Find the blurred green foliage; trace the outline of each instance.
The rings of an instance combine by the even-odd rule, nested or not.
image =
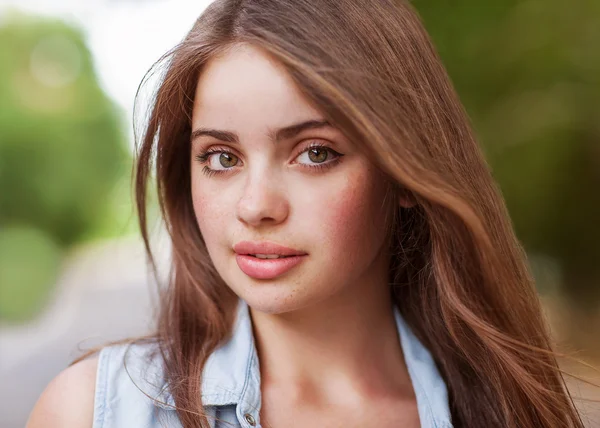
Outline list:
[[[93,234],[95,229],[102,227],[111,210],[109,195],[114,191],[117,181],[131,165],[121,121],[123,115],[107,97],[99,86],[92,59],[80,31],[59,21],[37,18],[13,13],[4,17],[0,29],[0,294],[0,319],[20,319],[32,314],[41,304],[39,300],[49,292],[41,290],[54,285],[62,251]]]
[[[582,1],[565,3],[554,0],[498,0],[478,1],[414,0],[468,112],[485,151],[492,170],[502,189],[517,233],[530,254],[555,262],[560,267],[562,291],[581,308],[597,308],[600,286],[600,1]]]
[[[0,319],[21,320],[32,317],[42,309],[51,291],[52,279],[59,273],[61,251],[48,235],[38,229],[30,227],[12,227],[10,228],[3,228],[0,234],[0,289],[1,293],[0,306]]]

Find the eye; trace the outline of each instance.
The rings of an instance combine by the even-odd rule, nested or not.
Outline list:
[[[226,169],[236,166],[239,159],[234,154],[227,152],[224,151],[215,153],[220,155],[218,156],[209,156],[209,167],[216,170],[222,167]]]
[[[298,156],[297,160],[303,158],[315,163],[322,163],[326,161],[330,154],[328,150],[322,147],[311,147],[306,150]]]
[[[195,156],[197,161],[202,164],[208,164],[202,169],[207,175],[211,175],[221,173],[233,168],[238,164],[239,158],[233,153],[223,149],[211,148]]]
[[[328,147],[321,143],[313,143],[307,148],[296,158],[300,164],[310,168],[320,167],[331,164],[336,163],[343,155]]]

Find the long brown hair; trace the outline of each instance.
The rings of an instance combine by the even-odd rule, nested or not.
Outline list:
[[[161,210],[172,244],[172,270],[167,291],[163,297],[156,336],[163,354],[166,377],[184,427],[208,427],[201,403],[200,379],[206,358],[231,332],[236,297],[215,270],[196,222],[190,195],[190,138],[193,95],[203,66],[214,56],[235,44],[247,43],[261,49],[281,63],[304,94],[389,177],[397,192],[410,191],[417,203],[412,209],[394,205],[391,245],[393,260],[389,278],[391,294],[405,319],[432,354],[448,387],[453,426],[458,427],[510,427],[529,428],[584,427],[559,371],[549,333],[522,247],[516,238],[502,198],[471,129],[469,121],[421,21],[408,2],[400,0],[217,0],[206,9],[184,40],[163,58],[167,66],[157,91],[138,153],[135,181],[140,224],[150,259],[146,207],[149,182],[154,171]]]

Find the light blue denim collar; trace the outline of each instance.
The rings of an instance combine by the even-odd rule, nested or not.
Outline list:
[[[219,406],[235,405],[239,421],[247,413],[253,414],[257,420],[261,404],[260,381],[260,371],[248,305],[240,298],[232,337],[210,355],[203,370],[202,389],[202,398],[204,405],[208,408]],[[401,315],[398,309],[394,306],[394,314],[406,363],[416,397],[421,426],[425,428],[452,428],[446,385],[437,368],[430,353],[413,333]],[[163,388],[163,393],[157,398],[173,407],[174,401],[167,388]]]

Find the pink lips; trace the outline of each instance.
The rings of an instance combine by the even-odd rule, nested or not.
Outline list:
[[[305,252],[300,251],[269,242],[261,242],[241,241],[233,247],[236,254],[236,261],[240,269],[248,276],[258,279],[271,279],[281,275],[294,267],[303,261],[307,255]],[[274,259],[261,259],[253,256],[254,254],[277,255],[287,257]]]

